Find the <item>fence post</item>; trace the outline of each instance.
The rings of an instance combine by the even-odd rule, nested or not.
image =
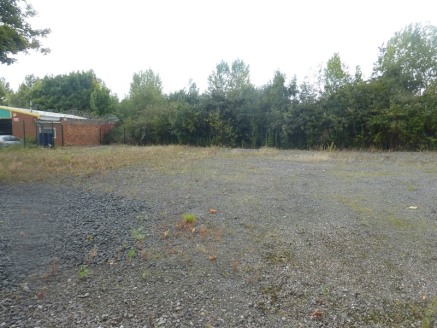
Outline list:
[[[25,149],[26,146],[26,133],[25,124],[25,120],[21,121],[23,122],[23,145]]]
[[[52,148],[55,148],[55,144],[54,129],[54,123],[52,120]]]

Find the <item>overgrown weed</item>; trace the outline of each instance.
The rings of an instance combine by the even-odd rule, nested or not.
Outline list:
[[[194,233],[197,221],[197,216],[193,214],[189,213],[184,213],[186,214],[183,214],[182,218],[176,225],[178,229],[186,232],[190,232]]]
[[[90,274],[90,272],[86,265],[85,267],[84,265],[80,268],[79,272],[78,277],[79,275],[79,280],[83,280],[87,278]]]

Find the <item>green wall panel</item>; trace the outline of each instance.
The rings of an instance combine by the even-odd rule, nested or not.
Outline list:
[[[9,110],[5,110],[0,108],[0,119],[10,119],[11,117],[11,112]]]

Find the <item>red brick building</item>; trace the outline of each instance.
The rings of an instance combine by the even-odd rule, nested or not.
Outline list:
[[[97,145],[102,143],[106,135],[112,128],[115,123],[101,120],[88,119],[79,116],[66,114],[16,108],[4,106],[0,106],[0,135],[5,135],[10,134],[30,142],[36,142],[41,145],[46,146],[54,144],[56,146],[91,145]]]

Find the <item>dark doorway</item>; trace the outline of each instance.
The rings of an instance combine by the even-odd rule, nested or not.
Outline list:
[[[12,135],[12,119],[0,119],[0,135]]]

